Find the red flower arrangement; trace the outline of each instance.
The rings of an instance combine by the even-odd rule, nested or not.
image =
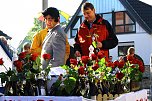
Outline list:
[[[139,60],[131,56],[127,56],[127,60],[115,60],[114,62],[108,61],[106,61],[105,56],[103,51],[100,51],[96,54],[91,54],[91,56],[90,57],[86,56],[82,56],[80,61],[78,61],[75,59],[70,59],[71,66],[65,66],[67,65],[62,66],[67,72],[68,73],[63,76],[64,77],[66,78],[61,81],[67,88],[69,86],[65,83],[69,82],[70,83],[69,88],[71,89],[66,89],[69,94],[71,94],[76,86],[78,81],[80,82],[81,80],[86,83],[87,82],[93,82],[91,83],[97,85],[97,84],[102,82],[103,83],[108,82],[108,84],[112,84],[111,86],[107,87],[107,89],[111,89],[108,87],[112,87],[112,85],[119,84],[125,85],[129,83],[131,81],[139,81],[142,79],[142,75],[144,71],[144,67],[142,62]]]
[[[91,56],[83,56],[82,55],[81,60],[74,59],[70,59],[70,66],[64,65],[61,67],[67,71],[66,75],[61,76],[59,80],[55,83],[58,85],[58,90],[61,91],[64,89],[63,93],[65,91],[70,95],[77,93],[74,91],[80,91],[80,92],[84,97],[85,95],[82,89],[90,89],[92,84],[98,87],[98,83],[102,83],[115,84],[119,83],[124,85],[130,81],[139,81],[142,79],[142,75],[144,71],[144,67],[142,62],[139,60],[131,56],[127,56],[126,61],[124,60],[117,60],[113,62],[109,61],[106,61],[105,56],[103,51],[100,51],[96,54],[91,54]],[[17,68],[14,70],[9,69],[6,73],[0,73],[0,77],[3,83],[10,81],[19,81],[28,80],[32,81],[35,79],[36,75],[41,73],[42,71],[41,67],[40,58],[37,54],[27,54],[23,52],[18,55],[18,60],[14,61],[13,65]],[[43,54],[44,61],[45,60],[47,60],[51,58],[51,54]],[[45,75],[46,77],[49,71],[50,71],[50,67],[47,67],[45,71]],[[4,62],[1,57],[0,61],[0,65],[3,65]],[[88,87],[82,85],[87,85],[89,82],[90,88],[86,88]],[[95,94],[90,94],[93,95]]]
[[[15,60],[13,63],[15,69],[12,70],[11,68],[7,69],[3,64],[4,62],[2,58],[0,60],[0,65],[2,65],[6,68],[6,72],[1,72],[0,74],[1,82],[2,84],[6,83],[5,86],[5,87],[7,91],[5,91],[6,94],[4,95],[11,95],[8,89],[8,87],[10,87],[14,85],[13,82],[15,82],[15,84],[19,86],[24,84],[24,86],[20,86],[22,87],[15,90],[13,91],[18,91],[24,90],[21,88],[25,86],[26,85],[22,82],[26,81],[27,83],[27,85],[31,85],[32,86],[37,85],[35,84],[37,79],[38,79],[38,76],[43,76],[43,80],[44,78],[46,81],[49,71],[50,73],[50,66],[49,66],[43,70],[41,67],[41,63],[40,63],[41,61],[39,56],[37,55],[39,54],[28,54],[25,52],[20,52],[22,53],[18,54],[18,60]],[[42,58],[46,59],[46,60],[51,58],[51,55],[49,54],[45,54],[43,55],[44,57]],[[24,94],[20,92],[19,92],[18,93],[19,94]],[[21,92],[24,92],[25,95],[25,92],[23,91]],[[16,94],[14,95],[17,95],[17,93]],[[15,89],[14,87],[13,89]],[[12,93],[14,94],[14,92]]]

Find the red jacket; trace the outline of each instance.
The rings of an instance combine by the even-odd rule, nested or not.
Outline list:
[[[93,23],[91,28],[89,28],[90,26],[88,22],[86,21],[83,22],[80,27],[75,39],[76,43],[75,42],[74,47],[75,51],[79,50],[83,57],[84,56],[88,56],[89,54],[89,47],[92,43],[93,40],[92,39],[93,34],[97,34],[99,36],[96,40],[100,42],[102,42],[103,46],[100,50],[103,50],[105,54],[106,57],[110,56],[109,55],[109,49],[116,47],[118,43],[118,40],[112,29],[112,28],[108,21],[104,20],[101,16],[97,15],[96,14],[96,19]]]

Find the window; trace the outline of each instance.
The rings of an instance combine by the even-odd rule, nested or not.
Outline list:
[[[82,23],[82,19],[85,17],[79,16],[78,15],[72,24],[71,27],[70,38],[74,38],[76,35],[78,31],[78,29],[81,23]]]
[[[77,27],[76,29],[72,29],[71,37],[74,38],[76,35],[78,31]]]
[[[103,17],[106,21],[107,19],[112,26],[112,13],[106,13],[108,14],[103,14]]]
[[[134,42],[132,41],[130,42],[120,42],[118,45],[118,56],[126,56],[127,55],[127,51],[129,47],[134,47]]]
[[[109,21],[109,22],[112,26],[114,31],[116,34],[131,33],[135,33],[136,29],[134,28],[136,28],[134,19],[129,16],[129,14],[125,11],[121,11],[117,12],[111,11],[113,12],[104,13],[100,13],[100,14],[104,19]],[[81,16],[77,16],[74,22],[72,23],[71,27],[71,31],[70,35],[71,33],[71,38],[75,37],[76,30],[74,29],[78,29],[80,25],[84,20],[84,16],[82,14]]]
[[[124,12],[115,12],[115,32],[118,33],[126,33],[135,32],[135,23],[128,15],[126,11],[122,11]]]
[[[124,19],[123,16],[124,18],[123,12],[117,12],[115,15],[116,21],[116,25],[122,25],[124,23]]]

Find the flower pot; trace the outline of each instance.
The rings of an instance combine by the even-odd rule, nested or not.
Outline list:
[[[17,87],[16,82],[11,81],[7,81],[9,82],[6,82],[4,94],[8,96],[17,96],[18,95],[17,92]]]
[[[140,90],[141,86],[139,81],[131,81],[130,83],[130,87],[131,91],[136,91]]]
[[[98,92],[98,89],[94,82],[89,81],[89,87],[90,85],[89,93],[91,97],[92,95],[92,98],[96,98],[93,96],[96,96]]]
[[[114,94],[120,94],[124,93],[124,86],[125,85],[121,84],[121,82],[117,82],[115,85],[115,91],[116,93]]]

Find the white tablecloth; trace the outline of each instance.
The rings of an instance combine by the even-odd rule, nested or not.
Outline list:
[[[80,96],[71,96],[67,97],[63,96],[1,96],[0,99],[0,101],[95,101],[93,100],[84,98]]]
[[[147,91],[148,90],[144,89],[139,91],[127,93],[126,94],[122,94],[122,95],[118,97],[114,100],[112,101],[148,101],[147,96]]]
[[[94,100],[84,98],[81,96],[66,96],[68,97],[62,96],[1,96],[0,99],[0,101],[96,101]],[[115,99],[116,100],[108,100],[111,101],[138,101],[136,100],[141,101],[148,101],[147,96],[147,90],[145,89],[135,92],[132,92],[124,94],[123,94]]]

